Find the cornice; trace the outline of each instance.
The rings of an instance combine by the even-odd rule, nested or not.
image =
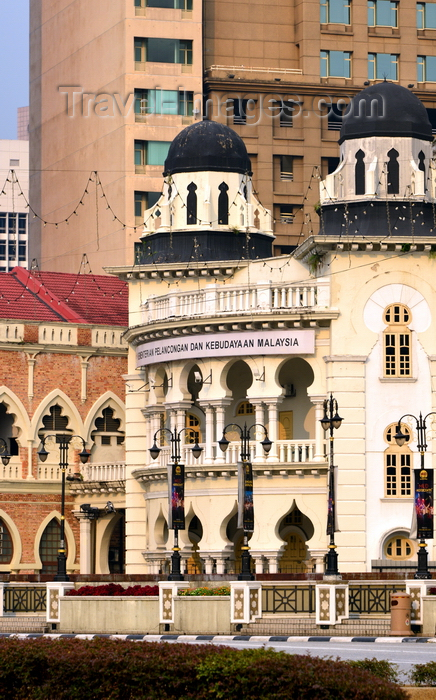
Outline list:
[[[288,329],[315,329],[328,327],[331,321],[339,318],[339,311],[335,309],[315,310],[308,309],[291,313],[287,310],[267,313],[254,319],[248,311],[245,319],[243,315],[221,318],[216,315],[209,317],[198,318],[194,320],[182,317],[170,322],[166,319],[160,322],[148,323],[132,326],[124,335],[127,342],[134,346],[153,340],[175,337],[179,338],[199,334],[206,334],[227,333],[231,331],[242,331]]]
[[[234,275],[237,270],[247,267],[248,264],[254,262],[250,260],[242,260],[238,261],[223,261],[201,262],[194,261],[174,263],[160,263],[118,267],[104,267],[105,272],[116,276],[127,281],[132,280],[159,280],[189,278],[202,278],[219,279]]]

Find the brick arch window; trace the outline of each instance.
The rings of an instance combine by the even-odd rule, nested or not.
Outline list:
[[[102,445],[112,445],[116,444],[119,445],[124,443],[124,433],[120,429],[121,421],[114,417],[114,410],[110,407],[108,407],[103,410],[101,415],[95,421],[96,430],[92,432],[92,438],[95,442],[97,435],[100,435],[100,440]]]
[[[411,439],[411,432],[409,427],[405,424],[401,424],[401,431],[406,437],[405,446],[399,447],[394,438],[397,428],[397,424],[392,424],[386,429],[384,437],[385,441],[389,444],[384,454],[385,470],[385,496],[388,498],[410,498],[412,495],[412,454],[408,444]]]
[[[44,416],[42,420],[43,426],[38,432],[38,436],[41,438],[46,433],[59,433],[63,434],[73,432],[69,427],[68,429],[69,417],[62,415],[62,407],[57,404],[49,408],[49,413]]]
[[[410,309],[404,305],[400,303],[390,305],[385,309],[383,317],[384,321],[387,325],[383,335],[384,345],[384,377],[406,377],[411,376],[411,332],[408,326],[412,319]]]
[[[59,521],[55,518],[53,518],[46,527],[42,535],[40,543],[39,552],[42,564],[41,574],[51,574],[57,572],[57,558],[60,539],[60,526]],[[66,551],[67,549],[67,542],[65,542]]]
[[[0,519],[0,564],[7,564],[11,562],[13,553],[13,544],[11,535],[9,530],[6,524],[3,519]]]

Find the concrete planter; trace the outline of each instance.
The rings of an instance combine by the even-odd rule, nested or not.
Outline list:
[[[433,596],[422,596],[421,600],[422,610],[422,619],[423,623],[422,628],[422,632],[423,636],[434,637],[436,633],[436,596],[432,595]]]
[[[175,596],[174,601],[174,623],[172,626],[172,632],[176,633],[193,634],[230,634],[231,630],[230,619],[230,596]]]
[[[136,634],[159,633],[159,598],[155,596],[81,596],[74,597],[66,596],[60,598],[60,632],[77,633]]]

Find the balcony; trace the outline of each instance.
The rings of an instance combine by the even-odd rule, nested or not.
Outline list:
[[[268,455],[256,453],[257,442],[253,441],[250,445],[250,452],[254,473],[268,475],[274,474],[283,476],[293,474],[304,475],[318,475],[327,471],[327,465],[326,458],[321,461],[315,461],[315,440],[303,439],[301,440],[279,440],[275,443],[276,451]],[[185,471],[187,478],[199,478],[224,476],[229,477],[237,474],[237,465],[240,460],[240,442],[235,440],[230,443],[226,453],[222,452],[217,443],[213,443],[208,450],[206,443],[202,443],[203,451],[198,461],[193,457],[191,444],[181,446],[181,461],[185,466]],[[170,446],[162,446],[158,458],[153,461],[148,454],[145,468],[135,470],[134,477],[143,481],[167,479],[167,466],[171,461]],[[326,449],[326,444],[323,440],[324,454]]]
[[[169,319],[186,318],[219,317],[223,318],[238,315],[297,313],[303,310],[324,311],[330,307],[330,289],[329,280],[319,279],[305,284],[286,284],[258,283],[254,285],[222,286],[208,285],[205,289],[188,292],[171,292],[162,296],[150,296],[142,307],[142,322],[147,325]]]

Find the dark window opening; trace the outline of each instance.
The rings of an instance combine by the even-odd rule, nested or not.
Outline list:
[[[396,149],[392,148],[388,153],[389,160],[387,164],[387,175],[388,179],[387,188],[387,194],[399,194],[399,165],[398,161],[399,153]]]
[[[223,182],[219,187],[220,193],[218,199],[218,223],[224,225],[228,225],[228,221],[229,213],[228,211],[229,207],[228,188],[227,184]]]
[[[187,225],[193,225],[197,223],[197,193],[196,195],[197,186],[192,182],[188,185],[187,208]]]
[[[365,162],[364,164],[365,153],[360,148],[355,155],[356,160],[355,169],[355,195],[365,195]]]

